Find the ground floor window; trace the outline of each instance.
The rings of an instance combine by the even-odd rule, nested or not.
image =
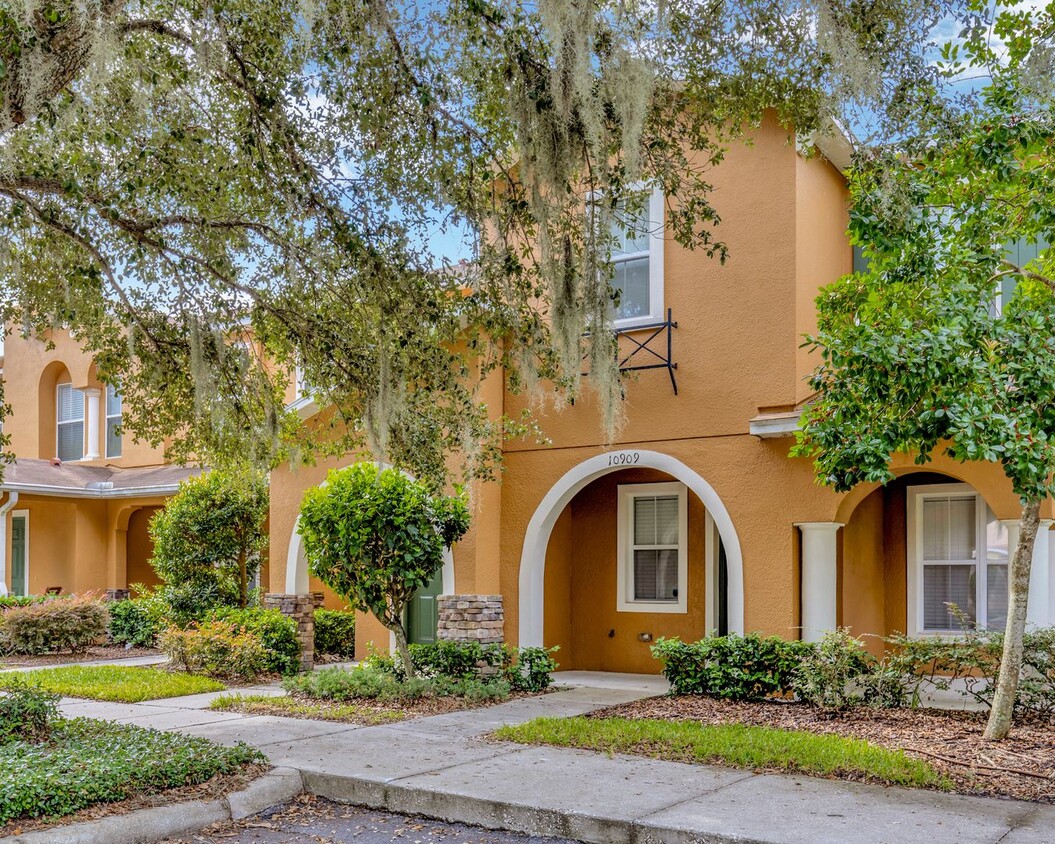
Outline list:
[[[961,632],[965,625],[997,630],[1005,628],[1007,613],[1009,548],[1007,527],[997,519],[979,494],[967,484],[909,487],[908,501],[909,629],[920,634]]]
[[[687,613],[687,489],[682,483],[667,483],[620,485],[618,489],[618,546],[617,611]]]

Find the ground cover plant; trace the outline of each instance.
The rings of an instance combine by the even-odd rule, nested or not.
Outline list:
[[[200,738],[93,719],[77,719],[55,722],[46,741],[0,741],[0,766],[5,772],[5,785],[0,791],[0,825],[19,818],[59,817],[100,802],[118,801],[141,794],[203,782],[219,774],[229,774],[265,760],[260,752],[243,744],[228,748]]]
[[[31,683],[45,690],[65,696],[110,701],[134,702],[224,690],[225,686],[214,679],[148,667],[105,665],[101,666],[68,666],[0,675],[0,689],[12,688],[21,682]]]
[[[683,762],[721,764],[758,770],[776,770],[915,787],[948,788],[951,784],[926,762],[907,756],[904,752],[878,747],[863,740],[832,735],[817,735],[801,730],[788,730],[738,724],[707,725],[694,722],[613,717],[538,718],[524,724],[503,726],[493,734],[502,740],[597,750],[612,753],[630,753]]]

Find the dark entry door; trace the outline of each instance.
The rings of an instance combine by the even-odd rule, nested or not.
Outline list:
[[[26,520],[25,516],[13,516],[12,521],[11,583],[11,592],[15,595],[28,595],[27,570],[27,541]]]
[[[410,643],[430,644],[436,641],[436,637],[438,621],[438,597],[442,592],[442,571],[437,571],[431,581],[424,587],[417,592],[411,601],[408,610],[408,639]]]
[[[717,573],[718,585],[718,616],[717,620],[718,636],[724,636],[728,634],[728,568],[726,550],[723,542],[719,537],[718,556],[718,569]]]

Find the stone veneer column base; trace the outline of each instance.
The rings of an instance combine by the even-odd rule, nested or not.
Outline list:
[[[301,650],[300,671],[312,671],[314,666],[314,610],[323,604],[323,594],[319,592],[306,594],[268,594],[264,596],[264,607],[277,609],[295,621],[297,628],[297,635]]]
[[[504,620],[503,599],[501,595],[444,595],[438,597],[438,622],[437,637],[441,640],[467,642],[476,642],[480,644],[501,644],[504,640]]]

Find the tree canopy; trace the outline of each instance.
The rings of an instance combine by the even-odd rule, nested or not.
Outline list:
[[[894,453],[910,453],[922,465],[939,449],[956,460],[999,463],[1023,505],[1018,545],[1010,564],[1007,632],[1000,680],[986,736],[1000,739],[1007,733],[1019,673],[1033,548],[1041,502],[1055,494],[1055,253],[1055,126],[1052,119],[1051,52],[1055,7],[1026,14],[1015,8],[998,10],[989,29],[968,32],[963,43],[945,47],[943,72],[953,76],[979,72],[986,81],[965,97],[956,119],[927,126],[927,132],[860,155],[851,178],[851,235],[870,263],[867,270],[844,278],[824,290],[818,301],[818,333],[812,339],[823,359],[812,380],[819,397],[808,408],[796,453],[814,456],[820,481],[844,491],[863,481],[886,482],[893,477],[889,462]]]
[[[791,6],[776,0],[643,4],[598,0],[453,0],[431,3],[389,0],[0,0],[0,263],[4,319],[18,331],[69,325],[97,357],[103,377],[120,377],[129,410],[124,424],[134,436],[169,445],[173,458],[246,456],[263,465],[323,448],[342,452],[365,445],[421,475],[442,476],[451,450],[468,450],[470,471],[490,464],[504,421],[489,419],[475,392],[480,376],[501,363],[514,390],[546,380],[565,398],[578,394],[584,354],[611,431],[618,425],[620,391],[609,321],[613,297],[607,270],[613,227],[653,183],[668,195],[667,227],[680,244],[723,259],[707,178],[732,137],[770,108],[804,136],[841,108],[885,102],[894,126],[935,86],[927,35],[947,11],[945,2],[826,0]],[[285,381],[296,365],[333,413],[326,424],[306,427],[284,408]],[[467,232],[473,262],[468,270],[445,267],[429,238],[444,227]],[[504,431],[516,434],[524,420],[505,420]]]

